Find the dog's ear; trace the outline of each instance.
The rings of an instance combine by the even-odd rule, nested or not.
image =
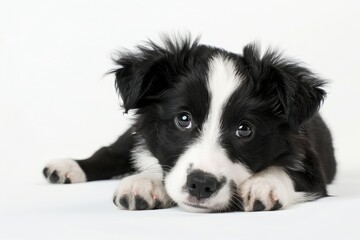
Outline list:
[[[151,41],[137,47],[137,51],[133,52],[128,51],[124,53],[120,53],[118,58],[113,60],[121,67],[110,72],[116,75],[115,85],[123,101],[123,106],[126,113],[131,109],[140,109],[152,104],[157,101],[163,92],[170,88],[177,79],[178,74],[183,70],[186,65],[186,60],[190,53],[197,46],[198,40],[193,41],[189,37],[181,39],[177,39],[163,38],[163,46],[158,45]]]
[[[243,57],[246,67],[249,70],[251,81],[253,85],[254,92],[263,99],[269,102],[276,114],[285,114],[290,126],[293,130],[297,130],[305,121],[309,119],[318,111],[320,106],[326,95],[326,93],[322,88],[326,81],[319,78],[308,69],[293,61],[286,60],[277,52],[268,50],[261,58],[260,52],[256,45],[252,44],[244,47]]]

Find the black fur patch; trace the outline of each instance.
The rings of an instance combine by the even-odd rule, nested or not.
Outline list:
[[[147,201],[140,196],[136,196],[135,199],[135,205],[137,210],[145,210],[149,208],[149,205]]]
[[[283,206],[279,201],[276,201],[274,205],[271,210],[272,210],[272,211],[281,209]]]
[[[253,207],[253,211],[261,211],[265,210],[265,205],[259,200],[255,200]]]
[[[129,200],[127,195],[123,196],[119,199],[119,204],[123,206],[124,208],[129,209]]]
[[[46,178],[47,178],[49,173],[48,172],[49,170],[46,166],[43,170],[43,174],[45,177]]]
[[[59,180],[60,179],[58,174],[56,170],[54,171],[50,174],[49,179],[51,183],[57,183]]]

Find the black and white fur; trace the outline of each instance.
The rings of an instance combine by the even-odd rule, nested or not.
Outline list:
[[[311,200],[327,196],[326,185],[333,180],[336,170],[336,165],[330,132],[318,114],[318,110],[326,94],[322,88],[325,83],[308,69],[293,61],[287,60],[275,51],[267,51],[262,57],[256,45],[246,45],[242,54],[231,53],[221,49],[200,44],[187,38],[176,40],[166,38],[162,46],[151,42],[138,47],[138,51],[122,53],[116,60],[119,68],[112,71],[116,76],[116,87],[122,98],[125,111],[134,110],[136,118],[135,124],[110,146],[101,148],[86,160],[64,160],[50,162],[44,169],[44,175],[51,183],[74,183],[112,178],[124,174],[114,195],[114,204],[120,208],[134,210],[165,208],[175,204],[189,211],[214,212],[240,210],[251,211],[274,210],[299,202]]]

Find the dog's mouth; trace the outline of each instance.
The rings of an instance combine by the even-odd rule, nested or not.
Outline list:
[[[209,210],[211,209],[203,204],[199,203],[183,202],[184,205],[195,208],[207,210]]]
[[[209,202],[209,199],[200,199],[200,200],[193,197],[189,197],[187,200],[183,201],[181,205],[187,208],[191,211],[198,212],[217,212],[224,208],[224,207],[228,205],[228,203],[218,203],[214,205]]]
[[[232,208],[227,204],[217,204],[213,206],[209,206],[205,205],[202,203],[193,203],[186,201],[181,203],[182,207],[192,212],[208,213],[219,212],[224,212],[233,211],[231,210]]]

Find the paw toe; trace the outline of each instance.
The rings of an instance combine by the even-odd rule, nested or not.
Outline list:
[[[45,177],[46,179],[48,177],[49,173],[49,168],[47,167],[46,166],[43,170],[43,174]]]
[[[58,174],[56,170],[54,171],[50,174],[49,179],[51,183],[57,183],[59,180],[60,179]]]
[[[148,209],[149,205],[147,201],[141,197],[140,196],[136,196],[135,199],[135,208],[138,210],[143,210]]]
[[[277,200],[274,204],[274,205],[271,209],[271,211],[278,210],[282,208],[284,206],[278,201]]]
[[[253,205],[253,211],[261,211],[265,210],[265,206],[260,200],[256,200]]]
[[[68,178],[66,178],[64,182],[64,184],[71,184],[71,180]]]
[[[129,209],[129,201],[128,196],[124,195],[126,196],[122,196],[119,200],[119,204],[125,208],[125,209]],[[115,205],[117,205],[116,203]]]
[[[162,202],[160,200],[156,199],[154,203],[154,209],[161,209],[162,207]]]

